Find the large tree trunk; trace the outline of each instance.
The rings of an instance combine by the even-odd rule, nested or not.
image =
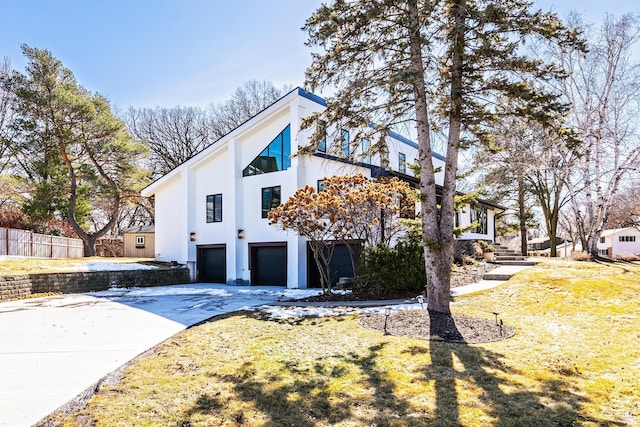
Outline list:
[[[420,179],[422,225],[427,283],[426,287],[428,308],[429,312],[436,312],[450,314],[450,271],[453,254],[453,226],[451,225],[451,237],[450,242],[443,240],[441,220],[448,215],[442,208],[442,216],[437,203],[435,173],[432,157],[432,149],[430,135],[430,125],[427,105],[425,72],[422,55],[423,42],[420,36],[421,25],[419,19],[417,0],[408,1],[408,9],[411,65],[415,71],[415,79],[413,83],[415,101],[417,128],[417,134],[419,145]],[[453,224],[453,209],[449,219],[449,223]],[[451,200],[446,206],[453,206],[453,195]],[[446,174],[452,172],[447,168]]]
[[[526,213],[525,200],[525,196],[524,177],[520,174],[518,177],[518,197],[519,219],[519,225],[521,245],[521,253],[524,257],[528,255],[527,238]]]

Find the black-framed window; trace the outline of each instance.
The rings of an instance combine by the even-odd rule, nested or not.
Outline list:
[[[628,235],[624,236],[619,236],[619,242],[635,242],[636,240],[636,236]]]
[[[291,148],[290,125],[287,126],[243,171],[243,177],[279,171],[289,169],[291,165]]]
[[[222,222],[222,194],[216,194],[214,195],[207,195],[206,202],[206,223]]]
[[[371,160],[372,156],[371,155],[371,148],[370,143],[368,139],[362,139],[361,144],[362,153],[363,157],[363,162],[367,164],[371,164]]]
[[[398,154],[398,169],[400,173],[402,173],[406,174],[406,156],[404,153],[400,152]]]
[[[281,186],[270,187],[262,188],[261,192],[262,196],[262,218],[267,218],[270,210],[277,207],[281,204]]]
[[[471,208],[470,213],[470,219],[471,223],[477,222],[479,224],[475,228],[470,231],[480,234],[488,234],[487,219],[487,209],[477,206]]]
[[[319,193],[325,189],[326,187],[325,181],[324,179],[321,179],[317,180],[317,192]]]
[[[318,126],[320,127],[321,131],[324,135],[323,139],[320,142],[317,147],[318,152],[326,153],[327,149],[326,132],[326,122],[325,122],[321,120],[321,121],[318,122]]]
[[[349,158],[350,154],[350,135],[348,130],[342,129],[341,130],[341,153],[342,157],[347,158]]]

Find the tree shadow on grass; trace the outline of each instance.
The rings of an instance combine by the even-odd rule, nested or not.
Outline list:
[[[505,363],[506,356],[480,347],[466,344],[461,335],[455,336],[455,330],[449,337],[439,337],[436,329],[431,330],[432,339],[428,344],[428,350],[419,346],[411,347],[404,353],[414,355],[429,352],[431,362],[424,366],[425,381],[433,381],[435,390],[435,411],[428,425],[441,426],[460,426],[465,420],[460,419],[460,405],[464,400],[464,405],[479,408],[491,418],[485,422],[493,426],[534,426],[545,425],[559,427],[570,427],[579,423],[590,422],[599,425],[626,425],[613,421],[588,418],[580,414],[580,410],[589,400],[574,389],[571,376],[578,373],[565,372],[563,379],[554,374],[540,379],[536,387],[528,389],[519,380],[527,374]],[[459,390],[466,390],[472,387],[478,400],[474,402],[469,396],[458,396]],[[442,324],[442,319],[438,319],[432,325]],[[430,313],[430,319],[435,320],[433,316],[444,316]],[[449,316],[454,329],[455,325],[453,319]]]

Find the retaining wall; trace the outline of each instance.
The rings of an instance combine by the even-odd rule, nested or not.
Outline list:
[[[190,283],[189,270],[185,268],[177,268],[173,269],[135,270],[64,273],[30,274],[20,275],[0,276],[0,302],[15,298],[28,296],[35,293],[80,293],[105,290],[111,287],[146,287]]]

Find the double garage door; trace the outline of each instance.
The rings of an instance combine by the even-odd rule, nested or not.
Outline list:
[[[258,286],[287,286],[287,250],[286,243],[274,243],[272,244],[249,244],[249,250],[251,277],[251,284]],[[227,283],[226,262],[226,245],[199,246],[197,252],[198,282],[215,283]]]

